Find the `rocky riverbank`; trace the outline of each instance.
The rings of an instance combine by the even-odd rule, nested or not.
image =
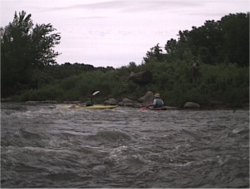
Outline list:
[[[183,105],[175,106],[170,105],[166,103],[165,105],[167,109],[172,109],[170,110],[177,109],[192,109],[199,110],[228,109],[234,109],[232,110],[240,109],[249,110],[249,103],[241,104],[226,104],[222,102],[213,100],[208,101],[210,104],[206,106],[201,106],[199,103],[195,102],[187,102]],[[126,107],[130,107],[137,108],[146,107],[152,104],[154,98],[154,94],[152,91],[148,91],[145,95],[141,97],[136,100],[132,100],[128,98],[123,98],[119,101],[114,98],[110,98],[102,102],[101,104],[108,105],[117,105]],[[50,100],[47,100],[43,101],[27,101],[24,103],[31,105],[35,105],[39,103],[52,104],[74,104],[83,103],[80,101],[62,101]],[[7,102],[13,102],[12,98],[7,98],[3,99],[2,97],[1,101],[2,103]]]

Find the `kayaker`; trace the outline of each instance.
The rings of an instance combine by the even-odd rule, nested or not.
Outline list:
[[[88,97],[88,99],[85,104],[87,105],[85,106],[93,106],[94,102],[93,104],[92,97]]]
[[[160,98],[160,95],[161,94],[157,93],[153,96],[155,96],[155,98],[153,102],[153,107],[155,108],[162,107],[164,104],[163,100]]]

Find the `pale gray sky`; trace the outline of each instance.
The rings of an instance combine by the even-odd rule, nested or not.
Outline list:
[[[61,43],[54,49],[63,54],[58,56],[57,61],[60,64],[67,62],[73,63],[77,62],[97,66],[112,66],[116,68],[127,65],[132,61],[137,64],[141,63],[147,51],[158,43],[163,47],[170,38],[178,39],[177,35],[179,30],[191,30],[193,25],[198,27],[204,24],[206,20],[220,20],[222,17],[231,13],[247,13],[249,10],[249,0],[1,0],[1,26],[5,26],[13,20],[15,11],[19,12],[23,10],[28,14],[32,14],[32,19],[34,23],[43,24],[51,23],[61,34]]]

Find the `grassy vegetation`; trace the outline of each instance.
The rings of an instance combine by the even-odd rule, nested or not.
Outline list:
[[[134,63],[114,70],[110,70],[106,72],[98,70],[70,76],[62,80],[57,80],[49,84],[43,86],[38,89],[26,90],[13,99],[20,101],[41,101],[46,100],[69,101],[86,101],[87,97],[97,90],[102,92],[94,99],[98,102],[102,102],[109,98],[116,98],[118,101],[125,97],[135,100],[144,95],[149,90],[160,93],[167,105],[176,106],[183,106],[184,103],[188,101],[196,102],[204,106],[211,106],[211,101],[218,101],[224,104],[227,104],[232,107],[241,105],[249,101],[249,70],[245,67],[240,67],[233,63],[213,65],[203,64],[200,67],[201,78],[198,81],[192,82],[190,62],[181,61],[165,63],[156,61],[136,66]],[[153,80],[150,84],[143,86],[138,85],[126,79],[129,75],[131,71],[136,72],[142,71],[143,70],[150,70],[153,76]]]

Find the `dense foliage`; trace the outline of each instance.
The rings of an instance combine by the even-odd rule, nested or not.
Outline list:
[[[60,43],[60,34],[54,32],[55,30],[51,24],[38,24],[34,27],[33,21],[31,19],[31,14],[27,15],[25,11],[21,11],[18,16],[16,12],[13,21],[3,28],[3,27],[0,28],[1,32],[1,68],[2,72],[1,77],[1,91],[3,96],[11,95],[19,91],[23,87],[37,87],[37,82],[34,77],[37,70],[40,70],[46,66],[51,64],[55,64],[55,57],[59,55],[58,52],[53,51],[54,46]]]
[[[90,65],[75,63],[67,63],[60,65],[44,65],[42,69],[33,69],[33,73],[32,77],[37,79],[38,84],[38,89],[23,90],[14,99],[23,101],[34,100],[47,100],[70,101],[78,100],[85,101],[88,96],[98,89],[102,92],[95,97],[95,101],[102,102],[106,99],[113,97],[119,100],[125,97],[135,100],[142,96],[149,90],[160,93],[167,105],[174,106],[182,106],[185,102],[190,101],[199,103],[203,106],[211,106],[217,104],[227,105],[231,107],[240,106],[249,102],[249,14],[232,14],[225,16],[219,21],[206,21],[204,25],[200,27],[193,27],[191,31],[179,31],[179,36],[178,40],[172,39],[168,40],[163,50],[158,44],[147,52],[144,61],[140,66],[131,61],[128,65],[115,69],[111,67],[100,67],[96,68]],[[146,85],[138,85],[126,79],[133,72],[137,72],[149,70],[153,76],[153,81]],[[198,76],[194,79],[193,70],[191,63],[195,60],[199,63]]]
[[[164,54],[162,49],[160,48],[158,44],[149,51],[144,58],[144,60],[146,63],[153,59],[161,62],[163,61],[167,62],[170,60],[186,60],[187,57],[184,55],[192,55],[188,57],[191,58],[192,57],[197,59],[204,64],[208,64],[217,65],[221,63],[228,62],[235,63],[240,66],[249,66],[249,14],[238,13],[240,14],[232,14],[225,16],[219,21],[206,21],[204,25],[200,27],[192,27],[191,31],[186,30],[184,31],[179,31],[179,40],[172,39],[168,40],[165,46],[166,54]]]

